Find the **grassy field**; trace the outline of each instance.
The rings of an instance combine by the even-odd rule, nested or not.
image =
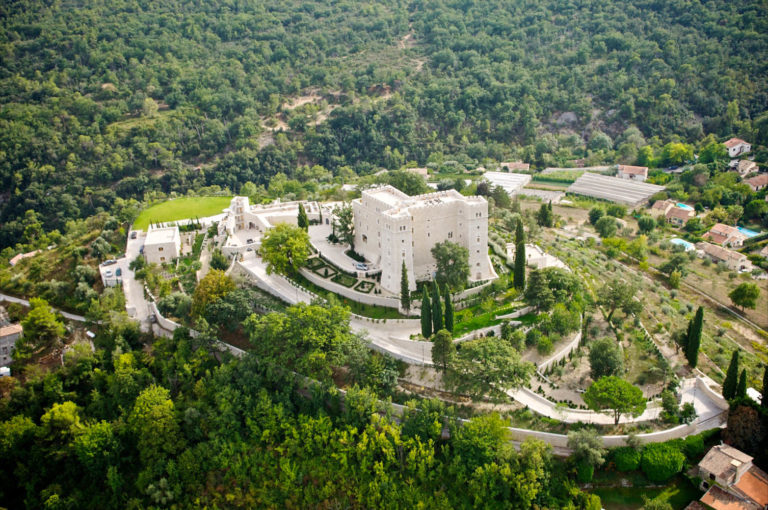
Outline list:
[[[217,196],[215,197],[190,197],[174,199],[154,205],[142,211],[134,222],[133,228],[136,229],[146,230],[151,222],[167,222],[191,218],[200,218],[218,214],[230,204],[231,197],[223,196]]]
[[[643,495],[651,499],[659,497],[666,501],[676,510],[684,508],[693,500],[699,498],[701,493],[686,479],[679,474],[665,487],[622,487],[598,488],[588,491],[600,496],[603,507],[607,510],[634,510],[643,507]]]

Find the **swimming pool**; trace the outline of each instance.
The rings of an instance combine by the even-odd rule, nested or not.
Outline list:
[[[754,237],[760,234],[760,232],[756,232],[742,227],[737,227],[737,228],[740,232],[748,237]]]
[[[691,243],[682,239],[676,238],[674,238],[669,241],[673,244],[683,246],[685,249],[685,251],[691,251],[695,250],[695,246]]]
[[[694,208],[686,204],[682,203],[675,203],[676,207],[686,210],[690,210],[693,211],[694,209]]]

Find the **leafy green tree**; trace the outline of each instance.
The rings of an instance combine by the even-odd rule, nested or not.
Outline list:
[[[267,264],[267,271],[270,275],[274,272],[284,274],[297,270],[305,264],[310,252],[308,234],[301,228],[285,223],[279,223],[265,233],[259,250],[259,254]]]
[[[337,206],[333,208],[334,222],[334,230],[339,239],[343,242],[349,245],[352,250],[354,250],[355,231],[354,228],[354,213],[351,205],[346,203],[341,206]]]
[[[742,398],[746,397],[747,387],[747,376],[746,369],[743,369],[741,372],[738,383],[736,393],[736,398]]]
[[[572,450],[572,458],[576,463],[585,462],[594,468],[601,466],[604,462],[607,451],[603,446],[602,437],[593,429],[580,429],[582,430],[568,432],[568,448]]]
[[[403,310],[409,311],[411,307],[411,299],[409,286],[407,270],[404,259],[401,268],[401,282],[400,301],[400,305]]]
[[[128,429],[133,434],[137,441],[138,452],[143,463],[147,466],[152,466],[169,456],[174,454],[183,448],[184,442],[179,426],[176,420],[174,405],[168,390],[160,386],[152,385],[141,392],[137,398],[127,420]]]
[[[538,225],[544,227],[550,227],[554,226],[554,216],[551,201],[547,204],[543,204],[541,205],[536,217]]]
[[[540,310],[549,310],[554,305],[555,299],[551,289],[550,289],[546,275],[542,270],[534,270],[529,273],[528,284],[525,290],[525,297],[528,302]]]
[[[589,355],[590,367],[590,374],[593,380],[597,380],[603,376],[620,375],[623,371],[623,355],[617,342],[608,337],[591,342]]]
[[[298,212],[297,222],[297,226],[305,231],[308,231],[309,224],[309,220],[305,209],[302,203],[299,203]]]
[[[432,280],[431,288],[432,292],[431,301],[432,325],[432,331],[437,332],[443,329],[444,326],[443,321],[443,311],[442,302],[438,286],[436,282]]]
[[[605,209],[599,206],[593,206],[589,211],[588,215],[590,224],[596,225],[597,221],[605,216]]]
[[[220,249],[215,249],[211,255],[210,267],[217,270],[226,271],[229,266],[229,261]]]
[[[590,409],[597,411],[603,411],[607,410],[613,415],[615,425],[618,425],[621,415],[628,414],[635,416],[642,414],[646,407],[646,402],[641,389],[615,376],[607,376],[597,380],[588,388],[583,397],[585,402]]]
[[[673,506],[670,504],[668,500],[663,497],[659,496],[655,498],[649,498],[644,495],[642,496],[643,502],[642,510],[674,510]]]
[[[609,204],[606,209],[606,215],[617,218],[623,218],[626,214],[626,207],[622,205],[618,204]]]
[[[642,308],[641,303],[635,299],[638,290],[636,285],[619,278],[615,278],[609,282],[606,283],[598,294],[598,303],[602,306],[606,308],[608,312],[607,319],[610,322],[616,310],[621,309],[624,313],[628,315],[639,312]]]
[[[431,250],[431,254],[435,260],[437,268],[435,279],[440,286],[445,287],[452,291],[457,291],[463,289],[467,282],[470,273],[469,262],[469,253],[467,248],[451,241],[443,241],[434,245]]]
[[[682,278],[682,273],[678,270],[673,270],[669,275],[668,280],[669,284],[672,289],[679,289]]]
[[[430,338],[432,334],[432,312],[430,299],[425,285],[423,289],[420,320],[421,320],[421,333],[424,338]]]
[[[697,311],[690,328],[686,343],[686,357],[690,366],[695,369],[697,363],[699,350],[703,328],[703,307],[700,306]]]
[[[599,235],[603,238],[610,237],[614,236],[617,232],[618,228],[617,222],[615,218],[611,216],[604,216],[597,220],[594,226]]]
[[[651,216],[647,215],[643,215],[637,220],[638,224],[638,231],[643,234],[647,234],[651,232],[655,229],[657,224],[655,219]]]
[[[456,352],[452,337],[449,331],[445,329],[440,329],[434,336],[432,340],[433,344],[432,349],[432,360],[435,365],[441,369],[444,374],[448,371],[448,366],[454,357]]]
[[[739,285],[730,292],[729,295],[730,300],[743,311],[746,308],[755,309],[760,293],[759,287],[755,283],[744,282]]]
[[[508,398],[506,392],[520,387],[527,382],[533,370],[532,364],[521,360],[518,352],[506,342],[500,342],[492,337],[463,342],[446,377],[446,384],[456,392],[469,395],[474,399],[479,399],[486,396],[494,402],[501,402]]]
[[[706,164],[720,161],[724,161],[728,159],[728,151],[724,144],[716,142],[712,142],[704,147],[699,154],[699,163]]]
[[[42,351],[46,351],[55,347],[64,335],[66,331],[64,324],[59,321],[54,311],[43,298],[30,298],[30,310],[21,322],[23,334],[12,354],[15,360],[26,360],[35,353]]]
[[[235,285],[232,279],[222,271],[218,270],[212,269],[200,282],[194,292],[192,302],[192,312],[193,316],[198,317],[205,314],[206,310],[209,305],[222,298],[235,289]]]
[[[296,371],[300,374],[326,382],[330,380],[333,368],[343,365],[346,359],[346,353],[353,340],[349,328],[349,313],[346,308],[337,305],[325,307],[300,303],[286,309],[285,313],[273,312],[262,316],[252,315],[245,321],[244,328],[253,346],[252,350],[259,359],[274,366]]]
[[[737,391],[739,372],[739,349],[735,349],[732,354],[732,357],[728,367],[722,388],[722,394],[725,399],[730,400],[737,396]]]
[[[693,147],[684,143],[672,142],[664,146],[662,150],[661,159],[663,165],[680,165],[686,162],[693,159]]]
[[[445,298],[444,315],[445,329],[452,333],[454,328],[454,307],[452,302],[451,293],[448,289],[446,289]]]

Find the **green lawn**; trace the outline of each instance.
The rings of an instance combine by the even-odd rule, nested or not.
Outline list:
[[[700,498],[701,492],[684,477],[679,475],[670,481],[666,487],[623,487],[597,488],[588,490],[601,498],[602,506],[607,510],[633,510],[640,509],[643,505],[642,495],[652,499],[658,497],[666,500],[675,510],[684,509],[692,500]]]
[[[174,199],[154,205],[142,211],[134,222],[133,228],[136,229],[146,230],[151,222],[167,222],[185,219],[198,218],[220,214],[222,210],[228,207],[232,197],[222,196],[214,197],[189,197]]]

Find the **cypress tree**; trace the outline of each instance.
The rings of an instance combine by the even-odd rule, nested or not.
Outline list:
[[[401,270],[401,297],[400,295],[401,307],[405,310],[410,310],[411,304],[410,292],[409,288],[408,279],[407,268],[403,259]]]
[[[764,368],[764,372],[762,382],[763,386],[762,387],[762,393],[761,406],[766,409],[768,409],[768,364]]]
[[[525,246],[524,242],[521,242],[516,245],[513,274],[513,284],[516,289],[521,290],[525,289],[525,261],[526,257],[525,250]]]
[[[444,315],[445,329],[452,333],[454,328],[454,311],[450,291],[446,289],[445,300],[445,306]]]
[[[306,231],[308,231],[309,222],[308,217],[302,203],[299,204],[298,217],[297,222],[298,226]]]
[[[432,298],[431,302],[432,310],[432,331],[436,332],[443,329],[443,312],[439,289],[437,284],[434,280],[432,283]]]
[[[515,243],[516,245],[522,242],[524,243],[525,241],[525,234],[522,219],[520,219],[519,221],[518,219],[516,226],[515,239]]]
[[[422,335],[427,339],[431,337],[432,331],[432,325],[431,308],[429,296],[425,287],[423,290],[423,294],[421,310],[421,325]]]
[[[746,369],[743,369],[740,376],[736,393],[736,397],[741,398],[746,397],[747,383],[747,378]]]
[[[703,326],[703,307],[700,306],[697,311],[695,316],[689,328],[688,336],[686,344],[686,357],[691,368],[695,368],[697,364]]]
[[[729,366],[726,373],[726,377],[723,383],[723,397],[728,400],[730,400],[736,396],[738,379],[739,352],[737,348],[733,353]]]

